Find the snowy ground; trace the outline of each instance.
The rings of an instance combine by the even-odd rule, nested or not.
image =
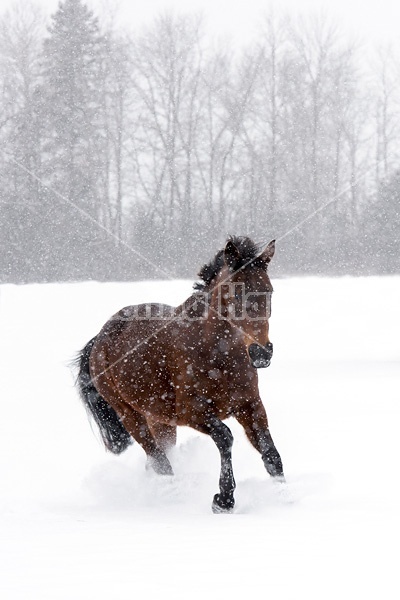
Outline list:
[[[400,596],[398,569],[399,552],[400,364],[400,278],[308,279],[276,280],[270,333],[276,349],[271,367],[260,373],[261,388],[275,442],[282,455],[288,486],[278,487],[266,476],[260,459],[233,422],[235,440],[233,459],[237,482],[236,511],[231,515],[213,515],[209,506],[218,486],[219,456],[211,441],[188,429],[180,430],[179,444],[172,457],[175,478],[158,478],[144,470],[144,455],[136,444],[120,457],[106,455],[91,429],[73,386],[68,361],[118,307],[147,300],[178,303],[191,293],[189,282],[0,286],[0,379],[1,383],[0,454],[0,598],[17,599],[166,598],[269,598],[273,600],[380,598],[397,600]]]

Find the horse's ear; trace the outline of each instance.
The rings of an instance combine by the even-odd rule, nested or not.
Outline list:
[[[270,262],[274,255],[275,251],[275,240],[272,240],[267,246],[261,254],[260,257],[261,258],[268,264]]]
[[[232,240],[228,240],[224,250],[224,262],[230,269],[235,270],[237,264],[240,257],[240,253],[238,249]]]

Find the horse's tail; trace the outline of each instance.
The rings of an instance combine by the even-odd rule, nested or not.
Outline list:
[[[93,418],[99,428],[102,439],[107,450],[115,454],[121,454],[133,441],[130,435],[123,425],[115,410],[107,403],[97,390],[91,378],[89,366],[89,360],[92,349],[96,339],[96,337],[87,343],[77,357],[75,363],[79,370],[76,382],[80,393],[81,398],[89,416]]]

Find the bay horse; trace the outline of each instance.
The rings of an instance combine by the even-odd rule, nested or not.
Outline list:
[[[194,284],[194,292],[182,305],[175,307],[162,304],[144,304],[123,308],[106,323],[97,336],[90,340],[77,357],[79,371],[77,382],[84,405],[99,427],[106,449],[116,454],[122,453],[135,439],[145,452],[150,466],[161,475],[174,475],[167,455],[168,449],[176,443],[176,426],[188,426],[211,437],[220,452],[221,464],[218,493],[213,497],[212,510],[216,513],[233,511],[235,482],[232,468],[231,451],[234,437],[224,420],[232,416],[242,425],[249,440],[261,455],[267,472],[273,477],[283,479],[282,461],[270,434],[266,412],[259,394],[257,368],[270,366],[273,350],[269,337],[272,286],[266,269],[275,252],[275,241],[270,242],[264,250],[247,237],[230,237],[211,262],[203,266],[199,273],[200,281]]]

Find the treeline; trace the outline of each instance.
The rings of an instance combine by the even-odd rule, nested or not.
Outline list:
[[[253,46],[238,50],[211,44],[201,17],[162,15],[138,36],[102,24],[81,0],[63,0],[48,24],[35,6],[20,2],[0,20],[0,280],[15,282],[94,279],[109,280],[190,275],[219,248],[228,234],[248,234],[259,241],[280,240],[274,273],[363,274],[400,272],[399,244],[400,210],[399,132],[400,124],[400,64],[389,50],[377,52],[365,65],[364,49],[346,41],[338,28],[326,19],[291,20],[288,16],[267,14]]]

